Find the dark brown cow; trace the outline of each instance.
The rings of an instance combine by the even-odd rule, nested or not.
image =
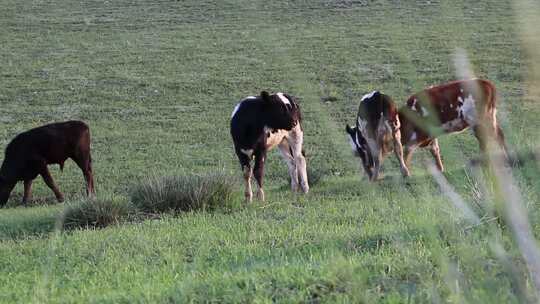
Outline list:
[[[64,197],[55,183],[48,169],[48,164],[59,164],[62,170],[67,158],[73,159],[83,172],[86,182],[86,191],[88,196],[94,194],[94,187],[90,149],[90,133],[89,128],[84,122],[78,121],[67,121],[69,122],[54,123],[35,128],[17,135],[7,146],[3,163],[0,169],[0,206],[5,205],[12,190],[18,181],[24,181],[24,195],[22,200],[24,204],[30,199],[32,182],[38,175],[42,176],[46,184],[51,188],[59,202],[63,201]]]
[[[461,132],[470,126],[479,143],[481,151],[485,152],[488,138],[493,138],[500,146],[504,154],[507,155],[504,135],[497,121],[496,114],[496,90],[494,85],[486,80],[472,79],[456,81],[428,88],[409,97],[405,106],[400,109],[401,131],[405,163],[409,165],[414,150],[418,147],[425,147],[430,149],[439,170],[443,171],[443,166],[440,155],[440,148],[436,137],[442,134]]]

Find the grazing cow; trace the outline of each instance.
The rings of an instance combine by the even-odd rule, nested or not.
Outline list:
[[[62,202],[64,198],[54,181],[48,169],[48,164],[59,164],[62,171],[66,158],[72,158],[83,172],[86,182],[86,189],[87,195],[94,194],[94,186],[90,150],[90,134],[89,127],[83,122],[77,120],[45,125],[19,134],[9,143],[5,151],[5,156],[0,171],[0,206],[5,205],[12,190],[18,181],[24,181],[24,193],[22,201],[26,203],[31,197],[31,187],[33,179],[41,175],[48,187],[52,189],[58,201]]]
[[[455,81],[425,89],[409,97],[405,106],[400,111],[402,143],[404,147],[404,154],[405,164],[409,165],[414,150],[418,147],[428,147],[440,171],[444,170],[440,155],[440,151],[437,135],[460,132],[471,126],[483,154],[486,152],[486,146],[488,138],[493,138],[499,145],[504,155],[508,156],[503,133],[497,121],[496,114],[496,90],[494,85],[487,80],[475,79]]]
[[[392,99],[388,96],[377,91],[364,95],[360,102],[355,127],[350,127],[347,123],[346,128],[354,154],[360,158],[365,171],[369,180],[376,180],[379,178],[380,168],[385,156],[393,150],[400,164],[401,169],[403,176],[409,176],[409,172],[403,160],[403,150],[401,142],[400,125],[400,121],[397,109]]]
[[[252,202],[251,177],[253,173],[258,185],[257,197],[264,202],[263,179],[263,172],[267,151],[277,145],[282,156],[287,164],[291,181],[292,190],[297,192],[299,185],[304,194],[309,191],[306,169],[306,162],[302,152],[303,136],[303,131],[301,127],[301,114],[300,109],[294,98],[286,94],[280,93],[269,95],[267,91],[262,91],[260,96],[251,96],[244,99],[235,107],[231,117],[230,129],[234,144],[235,150],[244,173],[245,187],[245,197],[247,202]],[[251,159],[255,160],[253,172],[251,166]]]

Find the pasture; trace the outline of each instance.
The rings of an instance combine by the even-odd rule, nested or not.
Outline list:
[[[59,230],[57,220],[65,207],[81,199],[84,181],[79,169],[70,159],[62,172],[55,166],[50,169],[67,201],[60,205],[40,178],[34,184],[34,201],[27,207],[20,206],[22,183],[18,184],[6,207],[0,210],[0,303],[27,303],[274,302],[411,303],[424,302],[513,303],[538,301],[534,283],[505,213],[504,190],[469,166],[468,160],[478,155],[478,144],[470,132],[439,138],[446,178],[481,221],[473,225],[441,190],[423,164],[431,156],[425,151],[414,154],[410,180],[404,181],[393,156],[384,163],[385,180],[369,184],[352,155],[344,125],[354,121],[360,96],[377,88],[402,104],[415,90],[457,78],[453,59],[457,49],[465,49],[476,76],[491,80],[498,88],[498,116],[511,150],[526,154],[535,150],[540,139],[539,70],[540,55],[534,46],[538,24],[527,24],[529,14],[540,14],[540,8],[522,9],[528,1],[378,0],[252,1],[137,0],[92,1],[26,1],[0,0],[0,149],[18,133],[49,122],[73,119],[85,120],[91,128],[96,194],[127,200],[133,186],[147,177],[222,171],[238,177],[234,205],[212,211],[161,215],[154,219],[121,223],[101,229]],[[230,114],[239,99],[265,90],[286,92],[299,97],[303,113],[304,146],[312,183],[308,196],[293,195],[289,189],[286,166],[276,151],[269,153],[265,180],[266,202],[243,205],[241,173],[229,133]],[[540,170],[538,162],[529,161],[512,171],[535,237],[540,234]]]

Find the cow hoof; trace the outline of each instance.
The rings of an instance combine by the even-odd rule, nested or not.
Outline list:
[[[64,198],[63,196],[59,196],[58,198],[57,196],[57,200],[59,203],[63,203],[65,199]]]

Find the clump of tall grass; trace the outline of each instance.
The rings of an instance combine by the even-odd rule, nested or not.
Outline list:
[[[187,175],[167,176],[163,177],[157,176],[148,176],[132,188],[130,197],[133,204],[143,212],[148,213],[154,213],[190,211],[196,210],[209,211],[214,210],[219,207],[230,207],[233,199],[234,187],[236,178],[222,172],[213,173],[198,175]]]
[[[79,201],[67,204],[61,216],[61,226],[67,229],[80,228],[86,228],[90,227],[101,228],[114,224],[127,221],[136,216],[137,212],[135,207],[123,197],[109,196],[102,196],[104,197],[90,198],[85,198]]]

